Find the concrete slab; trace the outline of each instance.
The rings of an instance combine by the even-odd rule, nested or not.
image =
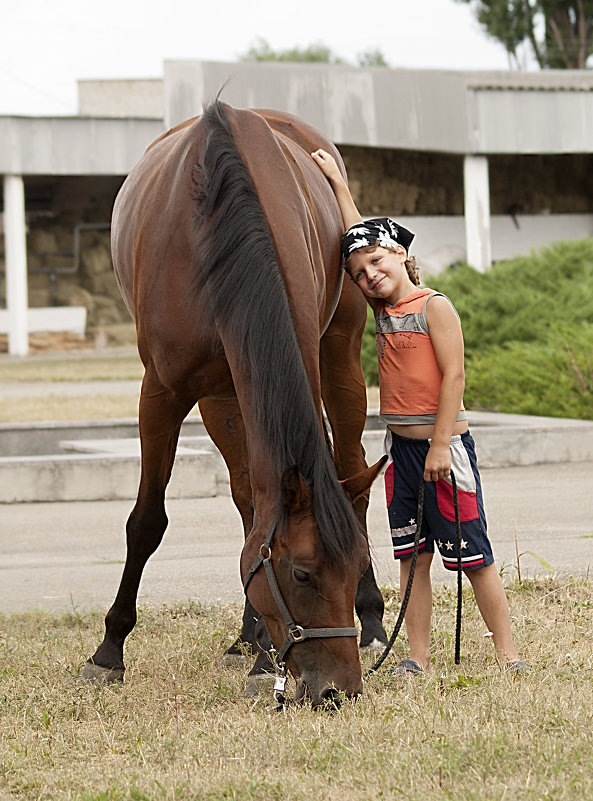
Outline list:
[[[115,455],[94,453],[54,456],[30,456],[18,458],[0,459],[0,503],[6,504],[56,501],[69,502],[74,501],[132,499],[136,497],[140,475],[140,462],[138,456]],[[193,498],[214,496],[220,492],[217,481],[218,461],[214,453],[191,451],[179,455],[175,462],[171,478],[169,494],[171,498]]]
[[[83,306],[65,306],[61,307],[40,307],[27,309],[27,333],[44,332],[71,332],[83,338],[86,330],[87,309]],[[7,310],[0,309],[0,334],[9,334],[10,317]]]
[[[134,503],[129,500],[8,504],[2,508],[0,532],[0,611],[7,612],[39,608],[55,611],[107,610],[115,597],[125,557],[125,523]],[[517,549],[523,576],[546,574],[546,569],[533,554],[549,563],[556,573],[592,578],[593,564],[593,463],[572,463],[484,469],[482,473],[487,516],[497,564],[507,578],[516,577]],[[140,590],[139,604],[153,606],[192,599],[206,603],[229,602],[243,603],[239,574],[239,557],[243,541],[241,521],[229,496],[196,499],[169,497],[166,505],[170,524],[162,544],[146,567]],[[372,490],[368,519],[374,561],[380,585],[395,585],[398,580],[398,568],[392,557],[382,483],[379,478]],[[455,575],[445,571],[436,557],[432,572],[435,583],[454,583]]]
[[[139,438],[122,438],[119,439],[67,440],[60,442],[60,447],[63,451],[84,454],[103,454],[107,456],[118,457],[134,457],[139,460],[141,453]],[[177,456],[188,455],[195,455],[206,450],[202,447],[187,447],[180,443],[177,448],[176,452]]]
[[[66,423],[0,425],[0,503],[47,501],[101,500],[115,498],[135,499],[138,485],[140,450],[136,420]],[[593,422],[577,420],[470,412],[470,427],[476,443],[481,468],[593,461]],[[173,475],[172,497],[184,497],[181,493],[188,492],[188,497],[202,497],[218,493],[229,494],[228,474],[222,458],[207,434],[199,417],[190,417],[183,424]],[[378,460],[383,452],[384,430],[376,412],[369,412],[363,442],[369,463]]]

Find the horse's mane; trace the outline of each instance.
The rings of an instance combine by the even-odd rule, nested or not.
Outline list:
[[[343,563],[351,552],[358,525],[351,506],[338,482],[333,463],[323,436],[298,342],[285,286],[272,237],[251,176],[237,149],[223,104],[217,101],[205,109],[203,118],[208,128],[208,139],[196,171],[194,188],[196,241],[193,263],[195,289],[200,299],[200,314],[205,315],[207,324],[224,333],[224,338],[240,355],[240,362],[250,374],[257,431],[280,483],[285,469],[295,467],[312,491],[314,512],[324,553],[335,563]]]

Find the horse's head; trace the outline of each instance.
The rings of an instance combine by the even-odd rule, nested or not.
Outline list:
[[[268,527],[267,536],[256,526],[247,540],[241,558],[242,574],[250,601],[263,617],[280,661],[284,662],[299,684],[298,696],[310,698],[314,706],[337,701],[342,693],[347,697],[355,697],[362,692],[362,679],[358,648],[357,632],[354,626],[354,602],[358,584],[369,563],[368,542],[363,532],[357,529],[349,542],[347,551],[330,548],[321,536],[314,513],[312,493],[295,470],[286,470],[282,482],[282,516]],[[342,483],[342,487],[351,501],[368,492],[382,465],[382,461]]]

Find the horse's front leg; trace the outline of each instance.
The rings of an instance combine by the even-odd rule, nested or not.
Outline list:
[[[335,467],[340,479],[348,478],[367,467],[362,446],[362,434],[365,426],[367,405],[365,380],[360,360],[360,350],[366,317],[366,303],[361,293],[351,280],[346,277],[339,303],[333,318],[320,343],[320,362],[323,400],[332,431]],[[387,636],[382,621],[384,610],[384,601],[376,582],[372,561],[358,585],[355,601],[355,609],[361,625],[360,647],[381,647],[387,643]],[[366,520],[368,500],[363,497],[354,502],[354,510],[366,533],[367,529]]]
[[[125,565],[116,598],[105,619],[105,636],[103,641],[82,669],[81,678],[92,681],[122,681],[124,673],[123,651],[125,640],[135,625],[137,596],[143,570],[149,558],[160,544],[168,522],[165,510],[165,489],[171,475],[181,423],[194,403],[180,401],[173,393],[162,386],[151,369],[147,369],[142,386],[139,410],[139,425],[142,455],[140,484],[136,503],[127,521],[127,551]]]
[[[200,410],[206,430],[221,453],[228,468],[232,497],[241,517],[245,538],[250,533],[253,523],[252,492],[248,466],[248,456],[246,435],[243,420],[238,402],[236,397],[223,399],[203,399],[199,401]],[[246,597],[245,602],[241,629],[237,638],[223,656],[223,664],[232,665],[242,661],[246,651],[256,655],[256,660],[249,676],[259,675],[270,672],[270,664],[267,653],[272,645],[265,626],[259,615]]]

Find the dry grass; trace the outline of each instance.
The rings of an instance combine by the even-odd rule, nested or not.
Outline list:
[[[34,394],[17,397],[4,397],[0,408],[0,423],[84,420],[96,420],[122,418],[136,418],[138,414],[138,393],[123,395],[101,394],[101,384],[97,383],[97,390],[94,394],[63,395],[51,388],[65,382],[92,382],[140,380],[143,374],[143,367],[137,354],[128,348],[122,353],[115,353],[110,356],[98,356],[93,351],[74,355],[55,354],[41,358],[6,360],[0,365],[0,380],[6,384],[17,384],[23,382],[34,382],[46,385],[46,392],[41,398]]]
[[[133,380],[141,380],[143,373],[143,366],[138,356],[128,347],[122,353],[115,352],[110,357],[101,356],[92,351],[67,356],[55,353],[51,356],[23,359],[5,360],[0,365],[0,382],[7,384],[26,382],[39,382],[47,385],[47,392],[44,396],[4,397],[0,406],[0,423],[117,419],[122,418],[136,418],[138,414],[138,395],[121,395],[101,394],[101,384],[97,384],[96,394],[62,395],[52,391],[52,385],[64,382],[95,382]],[[367,390],[369,410],[378,408],[378,388],[372,387]],[[192,414],[199,414],[197,407]]]
[[[82,381],[141,380],[143,373],[143,366],[137,354],[115,355],[109,357],[97,356],[87,352],[84,356],[68,358],[61,355],[55,358],[35,358],[28,360],[6,360],[1,363],[1,379],[3,383],[26,382],[39,382],[46,383]]]
[[[0,618],[0,798],[117,801],[121,799],[284,799],[349,799],[587,799],[593,795],[593,642],[591,636],[592,586],[584,581],[537,579],[508,588],[518,645],[535,667],[531,674],[514,677],[499,670],[470,595],[466,596],[461,667],[453,665],[451,635],[454,628],[454,596],[446,587],[437,590],[435,600],[434,668],[424,676],[404,681],[381,675],[368,679],[363,699],[333,714],[292,707],[281,713],[271,711],[269,695],[254,703],[244,697],[245,671],[220,668],[219,657],[239,626],[240,610],[236,607],[206,607],[190,604],[143,611],[127,650],[128,672],[125,686],[77,686],[76,677],[83,660],[94,649],[102,631],[101,616],[27,614]],[[387,591],[389,620],[395,616],[397,602],[392,592]],[[397,643],[396,656],[403,654],[403,644]]]
[[[130,396],[95,395],[75,397],[63,397],[56,395],[49,395],[44,397],[17,398],[3,399],[0,409],[0,423],[98,420],[128,418],[138,418],[138,397]]]

